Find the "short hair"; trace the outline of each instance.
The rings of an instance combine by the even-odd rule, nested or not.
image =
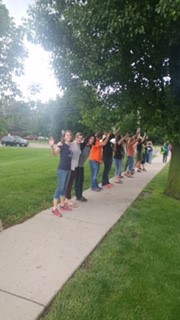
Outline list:
[[[75,138],[79,137],[80,136],[84,137],[82,136],[84,136],[82,132],[78,132],[75,134]]]

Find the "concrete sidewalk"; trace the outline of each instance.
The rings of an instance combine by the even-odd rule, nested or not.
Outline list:
[[[34,217],[23,223],[12,227],[0,233],[0,320],[36,320],[75,271],[103,238],[148,183],[164,166],[162,162],[162,156],[155,157],[152,164],[146,164],[147,172],[136,173],[134,179],[126,178],[123,179],[123,184],[115,184],[112,188],[103,190],[97,193],[90,190],[85,191],[84,195],[88,198],[88,202],[84,203],[79,203],[79,207],[70,212],[64,212],[62,218],[53,216],[50,209],[44,211],[38,214]]]

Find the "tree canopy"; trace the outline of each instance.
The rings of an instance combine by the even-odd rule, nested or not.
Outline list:
[[[180,2],[176,0],[145,0],[141,1],[131,0],[127,1],[121,0],[89,0],[85,1],[79,0],[70,1],[60,0],[49,1],[37,0],[35,6],[30,9],[30,24],[35,33],[35,39],[46,49],[51,51],[55,73],[62,87],[67,88],[75,82],[95,90],[102,102],[99,109],[102,114],[112,110],[118,115],[126,114],[133,111],[137,116],[143,127],[161,126],[162,133],[167,132],[171,140],[180,141],[179,129],[180,117],[179,107],[180,93],[180,51],[179,47],[180,33]],[[86,117],[92,108],[88,103],[83,112]]]

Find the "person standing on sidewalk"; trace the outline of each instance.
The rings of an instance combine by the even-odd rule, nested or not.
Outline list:
[[[53,204],[52,213],[57,216],[60,217],[62,216],[61,212],[60,212],[58,207],[59,201],[60,199],[60,208],[65,210],[67,211],[71,210],[65,203],[65,195],[70,176],[71,172],[71,166],[72,152],[70,148],[70,144],[72,140],[72,135],[71,131],[68,130],[64,132],[61,142],[58,143],[56,147],[55,146],[55,142],[53,137],[50,138],[49,142],[50,148],[51,146],[52,154],[55,156],[60,155],[60,160],[57,173],[58,179],[57,188],[54,194],[53,200]]]
[[[169,145],[166,141],[161,149],[161,153],[163,154],[163,163],[166,163],[167,161],[167,159],[169,151]]]
[[[112,166],[113,158],[113,152],[114,144],[110,141],[116,136],[112,133],[109,133],[109,137],[107,142],[106,145],[103,146],[103,161],[104,167],[102,175],[102,186],[108,188],[112,187],[112,185],[109,181],[109,174]],[[106,137],[102,140],[104,141],[106,138]]]
[[[66,204],[71,207],[77,207],[77,203],[73,201],[72,202],[71,195],[72,189],[74,182],[78,165],[81,152],[80,145],[82,141],[83,137],[83,135],[81,132],[77,132],[75,136],[75,140],[70,144],[70,148],[72,152],[71,170],[71,174],[70,177],[66,191],[66,196],[65,194],[66,200]]]
[[[115,182],[118,183],[122,183],[121,178],[121,172],[122,164],[125,154],[124,144],[128,136],[128,134],[127,134],[123,137],[120,135],[117,136],[114,148],[114,156],[115,174],[116,179]]]
[[[137,132],[136,135],[133,136],[133,135],[130,136],[127,143],[127,149],[128,165],[127,170],[125,175],[130,178],[132,178],[133,177],[132,172],[133,167],[134,169],[134,159],[136,152],[135,147],[135,143],[136,145],[139,138],[140,134],[141,133]]]
[[[89,157],[91,148],[95,141],[95,136],[93,135],[88,135],[80,145],[81,151],[81,153],[79,159],[79,163],[76,171],[75,182],[75,190],[76,200],[83,201],[81,202],[85,202],[88,200],[83,196],[83,192],[84,174],[84,166],[85,162],[88,158]]]
[[[91,179],[91,190],[96,191],[101,191],[102,188],[98,186],[98,176],[100,168],[100,165],[102,161],[102,158],[103,146],[105,146],[109,139],[110,133],[108,133],[104,141],[102,141],[103,133],[102,131],[95,134],[97,135],[95,136],[96,140],[94,145],[92,146],[90,154],[89,163],[90,161]]]
[[[148,141],[147,144],[147,161],[150,165],[152,163],[153,153],[153,146],[152,141]]]

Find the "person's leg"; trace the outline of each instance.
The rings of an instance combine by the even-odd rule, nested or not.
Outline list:
[[[100,163],[96,161],[92,160],[90,160],[91,177],[91,189],[94,190],[99,188],[97,178],[98,180],[98,176],[100,167]]]
[[[96,162],[95,165],[95,182],[96,188],[100,188],[98,184],[98,177],[100,169],[100,163],[96,161],[94,162]]]
[[[149,163],[149,152],[147,152],[147,155],[146,162]]]
[[[114,161],[115,168],[115,172],[116,182],[119,182],[120,170],[120,160],[115,158]]]
[[[80,181],[79,186],[79,194],[80,198],[82,198],[83,190],[84,176],[84,167],[80,167],[80,178],[79,183]]]
[[[130,156],[127,156],[126,167],[126,175],[128,176],[130,172]]]
[[[77,170],[75,178],[75,191],[76,197],[79,201],[82,197],[83,188],[84,176],[84,167],[78,167]]]
[[[64,197],[65,192],[65,188],[68,182],[70,175],[70,171],[62,170],[58,170],[57,177],[58,175],[58,181],[57,188],[54,195],[53,200],[53,207],[52,211],[55,215],[60,216],[62,215],[58,209],[59,197],[61,205],[64,204],[65,196]]]
[[[78,167],[77,168],[75,178],[75,194],[77,199],[80,199],[80,195],[81,197],[80,192],[80,169],[82,168]]]
[[[128,164],[129,166],[128,159],[128,155],[125,163],[125,171],[129,170],[128,169]]]
[[[63,207],[65,203],[65,196],[67,189],[70,179],[71,175],[71,171],[67,170],[60,170],[60,178],[61,182],[60,199],[60,206]]]
[[[69,181],[67,187],[65,195],[65,196],[69,201],[71,198],[71,193],[73,185],[75,178],[76,170],[71,170],[71,173]]]
[[[108,163],[107,159],[104,159],[103,162],[104,163],[104,167],[102,177],[102,186],[106,185],[107,184],[108,174]]]
[[[109,179],[109,173],[111,169],[112,165],[112,158],[108,158],[110,159],[105,159],[104,162],[104,168],[102,180],[102,185],[105,185],[110,184]]]
[[[112,158],[109,158],[108,161],[107,175],[107,183],[110,184],[109,179],[109,174],[111,170],[112,164],[112,160],[113,162]]]
[[[128,168],[128,176],[131,177],[132,176],[132,172],[134,164],[134,158],[132,156],[128,156],[128,165],[129,163]]]
[[[90,174],[91,172],[90,177],[90,181],[91,189],[95,189],[96,188],[95,181],[95,161],[94,160],[90,160],[89,162],[90,166]]]

